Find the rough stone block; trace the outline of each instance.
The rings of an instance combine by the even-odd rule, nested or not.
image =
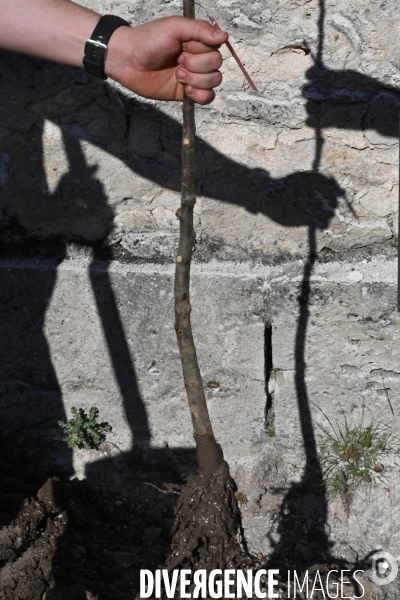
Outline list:
[[[13,262],[1,268],[3,297],[2,308],[2,419],[8,430],[27,429],[45,437],[57,430],[57,422],[73,407],[97,405],[102,419],[110,421],[115,432],[111,440],[126,451],[132,443],[142,443],[156,447],[193,447],[191,427],[174,330],[173,291],[173,271],[169,268],[114,265],[107,271],[103,266],[69,262],[57,270],[54,265],[39,266]],[[216,434],[228,457],[257,452],[266,437],[263,429],[265,404],[264,361],[264,324],[259,315],[261,297],[256,294],[254,280],[238,280],[206,272],[194,276],[192,295],[194,333],[210,410]]]

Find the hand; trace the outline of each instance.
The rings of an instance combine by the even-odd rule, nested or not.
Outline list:
[[[223,60],[218,48],[228,40],[228,34],[216,29],[208,22],[180,17],[167,17],[132,28],[124,27],[118,28],[110,39],[105,67],[106,75],[117,81],[127,88],[144,97],[153,99],[182,101],[185,93],[196,102],[203,105],[211,103],[215,96],[214,88],[220,85],[222,76],[219,70]]]

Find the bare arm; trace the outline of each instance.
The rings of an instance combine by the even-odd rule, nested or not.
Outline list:
[[[219,71],[222,61],[218,48],[229,38],[226,33],[220,32],[204,21],[195,21],[178,17],[169,17],[131,28],[119,27],[111,37],[105,67],[106,74],[129,89],[145,97],[163,100],[183,100],[184,91],[202,105],[211,102],[215,95],[213,89],[221,83],[222,77]],[[85,42],[91,35],[100,18],[99,14],[67,0],[0,0],[0,48],[32,55],[82,68]]]
[[[0,46],[6,49],[33,55],[82,68],[83,50],[85,42],[89,38],[101,15],[66,0],[4,0],[0,0]]]

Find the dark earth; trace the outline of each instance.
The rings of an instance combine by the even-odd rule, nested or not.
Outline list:
[[[19,453],[3,441],[0,449],[0,600],[128,600],[136,598],[139,592],[139,572],[141,568],[152,569],[163,568],[171,551],[171,530],[174,520],[174,509],[183,480],[194,471],[194,466],[186,459],[168,452],[142,464],[136,455],[125,457],[125,469],[130,477],[129,485],[113,490],[106,487],[94,486],[85,481],[54,476],[49,478],[23,459],[18,458]]]
[[[15,440],[0,440],[0,600],[139,600],[139,579],[140,569],[156,570],[176,561],[172,568],[196,568],[195,555],[183,560],[179,556],[182,550],[176,530],[189,505],[188,493],[196,500],[197,492],[191,488],[198,477],[193,477],[197,470],[194,453],[165,450],[150,451],[145,457],[138,452],[121,455],[119,465],[111,460],[114,477],[98,479],[97,483],[71,478],[61,474],[45,473],[39,469],[37,458],[29,462],[27,449],[15,446]],[[341,566],[334,564],[319,564],[296,560],[288,554],[273,562],[248,556],[245,568],[278,568],[284,572],[289,568],[296,569],[299,575],[308,568],[311,578],[317,569],[322,574]],[[203,504],[194,502],[197,508],[186,521],[194,532],[201,525]],[[236,489],[233,481],[227,486],[227,477],[221,477],[223,492],[229,500]],[[221,557],[220,544],[216,544],[214,561],[219,562]],[[210,545],[202,562],[204,567],[213,553]],[[227,536],[233,545],[230,555],[239,557],[232,536]],[[230,521],[221,511],[223,527],[228,526]],[[205,531],[205,537],[213,540],[211,531]],[[374,596],[369,589],[365,597],[368,600]],[[240,561],[235,560],[231,567],[239,568]],[[281,587],[285,598],[287,594],[283,580]],[[175,533],[173,548],[171,552],[172,533]],[[176,510],[178,517],[173,528]],[[107,443],[99,449],[107,450]]]

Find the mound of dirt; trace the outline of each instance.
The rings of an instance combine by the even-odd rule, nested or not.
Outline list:
[[[152,466],[127,465],[130,486],[112,490],[75,479],[52,477],[43,482],[28,465],[0,462],[0,600],[133,600],[139,592],[139,574],[141,568],[154,569],[164,565],[170,552],[171,536],[170,531],[174,521],[174,509],[177,498],[175,492],[183,482],[182,475],[166,468],[158,459]],[[163,486],[163,477],[167,478],[168,484]]]

